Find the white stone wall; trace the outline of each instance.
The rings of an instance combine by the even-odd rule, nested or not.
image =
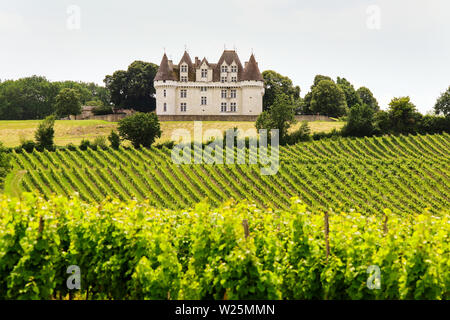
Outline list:
[[[259,115],[262,111],[262,99],[264,92],[263,82],[259,81],[225,82],[227,83],[213,82],[201,82],[155,81],[154,85],[156,90],[157,114],[176,115]],[[221,102],[227,102],[227,112],[221,112]],[[231,102],[236,102],[236,112],[230,112]],[[186,103],[187,108],[186,112],[181,112],[181,102]],[[207,97],[207,105],[201,105],[201,96]],[[181,90],[187,90],[187,98],[181,98]],[[231,98],[231,89],[236,89],[236,98]],[[227,98],[221,98],[222,90],[227,90]],[[162,110],[165,102],[167,105],[167,111]],[[200,91],[202,86],[207,88],[207,91]],[[166,97],[164,97],[164,90],[166,90]],[[212,79],[212,70],[211,72],[211,81]]]

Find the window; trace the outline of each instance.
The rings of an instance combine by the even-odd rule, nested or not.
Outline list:
[[[203,78],[207,78],[208,74],[208,69],[201,69],[201,77]]]
[[[227,98],[227,90],[221,90],[221,98]]]
[[[166,97],[166,90],[164,88],[163,92],[163,96]]]
[[[236,103],[234,102],[232,102],[230,106],[230,112],[236,112]]]
[[[186,89],[182,89],[180,92],[180,97],[182,98],[186,98],[187,96],[187,90]]]
[[[207,98],[205,97],[201,97],[201,105],[207,105]]]
[[[182,65],[181,68],[181,72],[188,72],[188,69],[187,65]]]
[[[228,72],[228,67],[225,65],[224,64],[221,68],[221,72],[225,73]]]
[[[231,71],[232,73],[236,73],[237,71],[237,66],[233,65],[232,67],[231,65]]]
[[[167,112],[167,103],[164,103],[163,108],[163,112]]]
[[[232,82],[236,82],[237,81],[237,77],[235,76],[234,75],[231,79]]]
[[[237,94],[236,96],[236,91],[237,90],[233,89],[231,91],[231,98],[236,98]]]
[[[187,76],[181,76],[181,82],[187,82],[188,80]]]
[[[226,76],[222,76],[221,79],[221,81],[222,83],[227,82],[227,77]]]
[[[187,104],[183,102],[182,104],[181,102],[180,110],[181,108],[181,112],[186,112],[187,108]]]
[[[200,90],[202,92],[206,92],[207,90],[207,88],[205,87],[201,87]]]
[[[222,102],[221,105],[221,112],[226,112],[227,110],[227,103],[226,102]]]

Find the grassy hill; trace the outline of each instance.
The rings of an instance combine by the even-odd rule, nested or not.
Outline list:
[[[382,212],[385,207],[399,214],[428,211],[435,213],[448,209],[450,180],[450,135],[444,135],[392,136],[353,139],[341,138],[337,140],[302,143],[280,149],[280,168],[276,175],[262,176],[258,165],[176,165],[172,163],[170,149],[141,149],[127,148],[99,150],[75,151],[64,150],[14,154],[14,169],[6,181],[5,192],[11,195],[17,195],[24,191],[37,191],[48,198],[52,193],[71,196],[75,190],[84,201],[100,202],[107,196],[124,200],[132,198],[147,199],[154,207],[177,209],[190,207],[206,198],[215,207],[230,199],[250,199],[260,207],[288,209],[291,197],[299,197],[312,209],[327,210],[331,207],[335,210],[349,211],[355,209],[368,213]],[[256,155],[247,153],[246,158]]]
[[[55,122],[55,144],[59,146],[64,146],[70,143],[78,145],[82,139],[92,140],[98,136],[107,136],[111,131],[117,127],[117,123],[99,120],[59,120]],[[13,147],[19,145],[21,139],[33,139],[35,130],[41,120],[23,120],[19,121],[0,121],[0,140],[6,147]],[[157,142],[170,140],[173,130],[182,128],[193,132],[193,121],[167,121],[161,123],[162,136]],[[212,121],[203,121],[203,129],[218,129],[222,131],[235,127],[237,127],[242,130],[246,130],[254,127],[254,122]],[[335,122],[315,121],[309,123],[312,132],[323,132],[330,131],[335,128],[340,129],[344,124],[344,122]],[[292,127],[293,131],[299,124]]]

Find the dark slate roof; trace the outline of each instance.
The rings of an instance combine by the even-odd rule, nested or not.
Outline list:
[[[247,80],[263,81],[263,78],[259,70],[258,65],[253,54],[251,55],[250,59],[245,68],[244,69],[235,50],[225,50],[217,63],[209,63],[206,58],[193,64],[189,54],[185,51],[178,65],[170,66],[167,56],[164,54],[159,68],[154,80],[156,81],[161,80],[172,80],[179,81],[179,67],[183,62],[187,62],[189,68],[188,75],[189,81],[195,81],[195,69],[197,69],[205,62],[213,71],[213,82],[220,82],[220,69],[224,61],[229,67],[234,61],[238,68],[238,81]]]
[[[175,75],[172,68],[170,68],[167,56],[168,55],[164,54],[158,70],[156,75],[154,79],[154,81],[165,80],[178,80]]]
[[[213,71],[213,81],[216,82],[220,82],[220,76],[221,70],[220,70],[223,63],[225,61],[228,66],[230,66],[234,60],[238,68],[238,79],[236,80],[240,81],[242,76],[243,68],[239,58],[235,50],[224,50],[224,51]]]
[[[258,67],[258,65],[253,54],[252,54],[244,70],[241,80],[249,80],[264,81],[263,77],[262,76]]]

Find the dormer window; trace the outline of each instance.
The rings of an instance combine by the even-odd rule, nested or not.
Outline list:
[[[233,65],[231,67],[231,71],[232,73],[236,73],[237,71],[237,66]]]
[[[221,72],[224,73],[228,72],[228,67],[225,65],[224,64],[221,68]]]
[[[207,78],[208,73],[208,69],[201,69],[201,77],[203,78]]]
[[[186,65],[182,65],[181,68],[181,72],[188,72],[188,66]]]

